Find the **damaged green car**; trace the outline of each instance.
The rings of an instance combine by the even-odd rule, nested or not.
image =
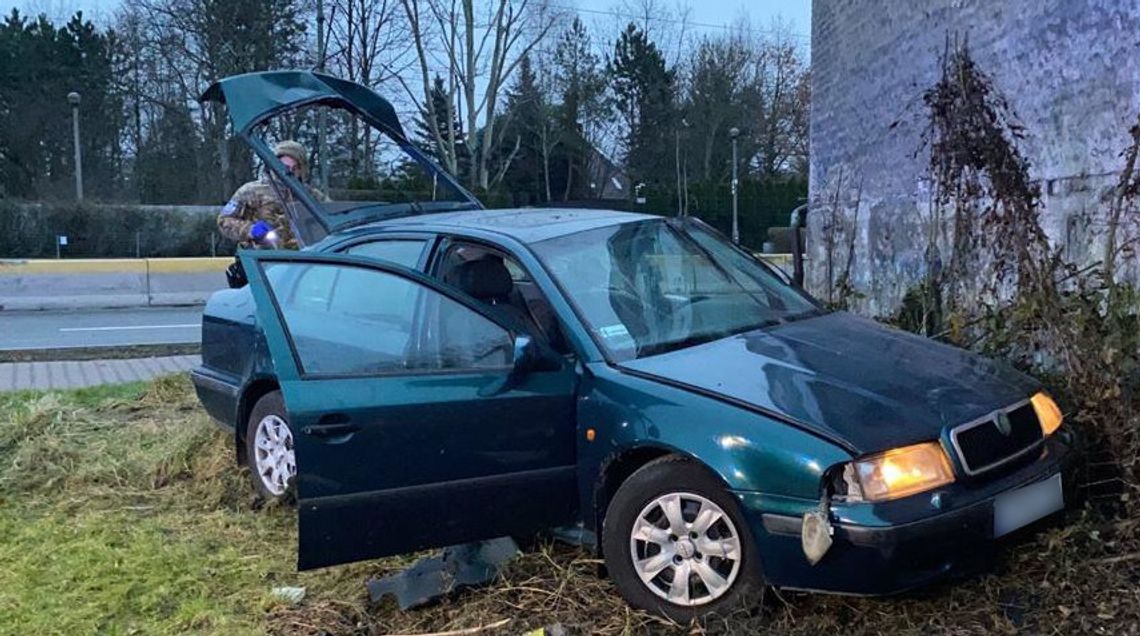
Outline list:
[[[982,567],[1001,537],[1063,509],[1073,440],[1058,408],[1036,381],[993,361],[841,312],[829,312],[783,276],[699,221],[601,210],[537,209],[488,210],[411,144],[388,102],[363,87],[310,72],[272,72],[228,78],[211,87],[205,97],[226,102],[235,128],[291,197],[290,216],[305,250],[240,252],[249,285],[214,293],[203,314],[202,364],[192,375],[202,404],[233,433],[238,454],[264,495],[279,496],[295,486],[299,524],[299,568],[314,568],[496,537],[555,530],[598,549],[619,591],[632,605],[682,620],[748,603],[764,585],[857,594],[888,594]],[[389,179],[403,179],[411,163],[424,171],[416,198],[385,196],[414,189],[380,184],[367,193],[330,183],[328,202],[315,200],[269,151],[271,139],[304,137],[307,128],[274,128],[272,123],[317,105],[357,117],[409,158]]]

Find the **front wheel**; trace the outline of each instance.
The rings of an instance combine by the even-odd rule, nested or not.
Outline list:
[[[722,484],[698,464],[680,457],[670,456],[651,462],[634,473],[622,484],[608,507],[602,530],[606,566],[622,596],[633,606],[660,614],[681,623],[712,614],[726,614],[758,602],[763,583],[751,535],[734,500]]]
[[[292,431],[289,425],[282,395],[279,391],[273,391],[261,397],[254,406],[248,419],[245,438],[246,458],[254,486],[260,495],[271,500],[284,500],[296,474],[296,464]]]

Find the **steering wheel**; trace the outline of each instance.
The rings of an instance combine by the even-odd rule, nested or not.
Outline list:
[[[636,311],[636,319],[640,327],[644,328],[644,333],[639,335],[631,332],[630,336],[635,342],[651,334],[656,325],[672,324],[673,316],[663,307],[657,304],[646,304],[644,300],[628,290],[616,287],[587,290],[573,297],[581,305],[593,305],[599,302],[603,302],[616,314],[623,324],[628,324],[630,316],[620,314],[615,307],[615,299],[628,308]],[[651,320],[655,325],[651,325]]]
[[[609,287],[607,288],[598,288],[586,290],[573,296],[578,305],[593,305],[595,297],[603,299],[607,307],[613,308],[613,299],[620,298],[628,302],[631,307],[642,307],[643,303],[641,299],[631,292],[617,287]]]

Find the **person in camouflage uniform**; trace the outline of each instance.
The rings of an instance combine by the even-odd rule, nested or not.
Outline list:
[[[271,249],[275,248],[296,249],[300,246],[293,234],[291,223],[278,195],[278,191],[291,198],[291,193],[283,183],[276,188],[269,181],[275,177],[268,173],[260,179],[243,184],[222,209],[217,220],[219,231],[225,237],[238,243],[240,247],[256,249]],[[308,162],[306,149],[299,142],[288,140],[277,144],[273,151],[282,162],[303,184],[308,176]],[[313,196],[319,201],[326,199],[323,194],[306,184]]]

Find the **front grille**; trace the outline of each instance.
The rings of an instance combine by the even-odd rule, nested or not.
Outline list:
[[[951,440],[967,475],[975,475],[990,470],[1020,457],[1039,444],[1044,437],[1033,406],[1028,401],[1006,409],[1000,410],[980,419],[957,427],[951,431]],[[1002,423],[1003,417],[1008,419]]]

